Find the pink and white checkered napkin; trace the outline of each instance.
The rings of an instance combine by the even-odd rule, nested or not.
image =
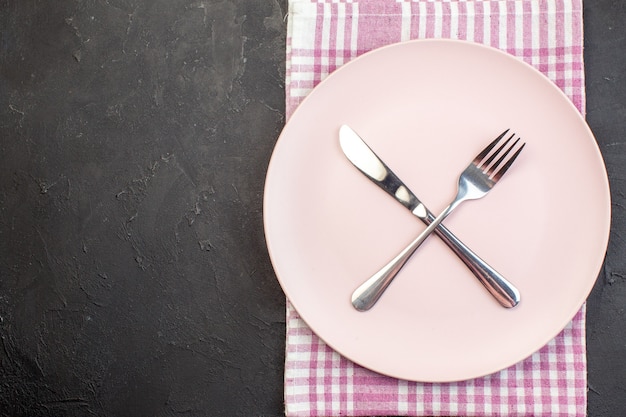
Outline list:
[[[365,52],[381,46],[405,40],[423,38],[451,38],[475,41],[501,49],[522,59],[544,73],[562,89],[584,115],[584,84],[582,0],[289,0],[289,14],[287,41],[286,110],[288,116],[315,85],[336,68]],[[380,375],[353,363],[328,347],[301,319],[288,301],[285,376],[285,404],[287,417],[342,416],[498,416],[569,417],[586,416],[586,379],[585,312],[584,306],[558,336],[530,357],[509,368],[483,378],[453,383],[419,383],[400,380]]]

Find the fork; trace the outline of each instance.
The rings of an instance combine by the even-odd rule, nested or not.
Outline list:
[[[511,140],[515,137],[514,133],[506,139],[509,129],[507,129],[477,155],[459,177],[456,197],[428,226],[425,230],[393,259],[381,269],[362,284],[353,292],[351,301],[354,308],[360,311],[366,311],[373,307],[401,269],[416,250],[447,216],[464,201],[482,198],[489,192],[511,166],[524,147],[525,143],[517,146],[520,140],[519,136],[510,146]],[[513,154],[509,156],[514,149],[516,149]]]

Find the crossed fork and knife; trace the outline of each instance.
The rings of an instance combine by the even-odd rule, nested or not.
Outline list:
[[[464,201],[482,198],[494,187],[520,154],[525,145],[513,134],[509,135],[508,129],[491,142],[472,160],[459,177],[456,197],[436,218],[373,151],[354,130],[346,125],[340,127],[340,144],[344,153],[353,165],[422,220],[428,227],[404,249],[381,269],[364,282],[353,292],[351,301],[354,308],[360,311],[366,311],[373,307],[411,256],[433,231],[439,236],[465,264],[485,287],[502,306],[509,308],[516,306],[520,300],[519,290],[464,244],[441,223],[454,209]]]

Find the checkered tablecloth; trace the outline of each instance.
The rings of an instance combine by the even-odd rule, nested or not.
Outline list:
[[[287,42],[286,111],[288,117],[306,95],[333,70],[361,54],[381,46],[410,39],[429,38],[448,38],[469,40],[493,46],[516,56],[537,68],[559,86],[584,115],[584,84],[582,0],[290,0]],[[577,417],[586,415],[586,363],[584,306],[558,336],[530,357],[509,368],[483,378],[453,383],[416,383],[383,376],[356,365],[330,348],[314,334],[300,318],[291,304],[287,301],[287,329],[285,375],[285,409],[288,417],[339,416],[516,416]]]

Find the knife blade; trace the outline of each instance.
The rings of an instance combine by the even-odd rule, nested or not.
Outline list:
[[[374,152],[354,130],[347,125],[341,125],[339,133],[340,145],[344,154],[353,165],[374,183],[390,195],[427,225],[431,223],[435,217],[417,197],[399,178]],[[488,291],[503,307],[510,308],[514,307],[520,302],[520,293],[516,287],[477,255],[442,224],[434,231],[446,244],[464,263]]]

